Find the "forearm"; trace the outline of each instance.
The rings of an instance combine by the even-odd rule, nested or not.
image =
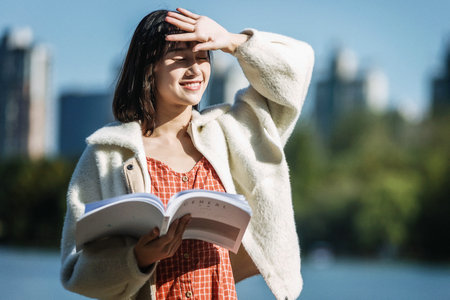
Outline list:
[[[225,48],[221,50],[224,51],[224,52],[232,54],[236,51],[236,49],[248,40],[249,36],[250,35],[239,33],[240,34],[230,33],[230,39],[229,37],[230,42],[228,48]]]
[[[76,221],[79,217],[80,211],[78,207],[82,201],[74,196],[75,193],[69,193],[68,209],[64,226],[61,247],[62,256],[61,277],[61,281],[64,287],[69,290],[89,297],[102,298],[111,298],[126,295],[133,295],[146,282],[154,270],[148,270],[149,273],[145,274],[140,271],[137,265],[133,250],[136,242],[134,239],[125,237],[117,237],[99,240],[85,245],[83,250],[76,251],[75,242],[75,233]]]
[[[281,35],[253,30],[246,30],[245,33],[251,35],[250,39],[235,50],[234,55],[238,60],[246,77],[250,83],[251,88],[240,94],[238,98],[245,101],[255,111],[265,110],[269,118],[259,118],[263,120],[272,119],[283,145],[287,139],[300,113],[309,86],[314,62],[314,53],[311,47],[306,43]],[[271,126],[267,124],[263,126],[270,131]],[[268,132],[272,136],[277,133],[273,132]]]
[[[251,85],[263,96],[273,101],[283,104],[283,102],[298,102],[294,104],[298,106],[305,96],[308,88],[314,63],[314,53],[311,47],[307,43],[274,33],[262,32],[251,29],[243,31],[247,35],[251,36],[248,41],[240,46],[234,53]]]
[[[86,296],[98,298],[109,298],[130,296],[134,294],[141,288],[154,272],[154,268],[148,270],[148,273],[142,273],[138,267],[133,253],[134,242],[127,238],[118,237],[101,241],[88,245],[81,251],[67,256],[63,262],[61,277],[62,282],[65,288],[72,291]]]
[[[62,254],[61,281],[64,287],[69,290],[89,297],[102,298],[110,298],[127,295],[128,296],[135,294],[150,277],[154,271],[154,268],[149,268],[145,274],[138,267],[137,262],[133,250],[136,243],[134,239],[127,237],[117,237],[104,239],[85,245],[83,250],[77,252],[75,248],[75,232],[76,214],[69,208],[66,218],[66,221],[64,226],[61,247]]]

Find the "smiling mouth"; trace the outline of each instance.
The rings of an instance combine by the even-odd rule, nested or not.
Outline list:
[[[193,81],[191,82],[181,82],[180,85],[185,89],[189,90],[196,91],[201,89],[202,83],[201,81]]]

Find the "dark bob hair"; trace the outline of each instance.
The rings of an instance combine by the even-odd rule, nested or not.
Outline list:
[[[143,18],[137,27],[132,38],[117,84],[114,95],[113,104],[113,112],[116,119],[123,123],[135,121],[139,121],[141,125],[143,135],[149,136],[155,127],[156,95],[156,86],[153,71],[157,62],[161,60],[169,47],[171,47],[171,43],[165,40],[166,35],[184,32],[174,26],[164,21],[168,12],[167,10],[158,10],[149,14]]]

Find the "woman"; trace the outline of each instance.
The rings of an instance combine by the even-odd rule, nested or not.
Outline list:
[[[62,240],[62,282],[67,289],[92,297],[107,299],[168,299],[180,297],[231,299],[236,297],[234,283],[260,272],[277,299],[295,299],[301,291],[300,258],[291,202],[289,177],[283,149],[299,115],[309,84],[313,63],[313,51],[307,44],[279,35],[249,30],[233,35],[211,19],[178,8],[178,12],[156,11],[145,17],[138,26],[133,37],[116,90],[113,107],[118,122],[100,129],[87,139],[88,146],[80,159],[69,186],[67,211]],[[228,252],[217,246],[194,240],[180,241],[190,216],[185,216],[171,226],[167,235],[160,237],[157,229],[152,229],[137,241],[129,237],[116,237],[96,242],[77,253],[74,244],[74,224],[83,212],[85,203],[132,192],[152,192],[167,200],[172,193],[189,188],[202,188],[244,194],[253,210],[252,219],[237,255],[229,258]],[[221,50],[236,56],[250,84],[248,88],[239,92],[233,106],[224,105],[211,108],[201,113],[195,110],[206,88],[210,75],[209,50]]]

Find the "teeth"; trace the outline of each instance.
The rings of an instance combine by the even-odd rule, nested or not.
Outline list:
[[[195,87],[200,86],[200,83],[196,82],[197,83],[187,83],[183,84],[184,86],[191,87]]]

